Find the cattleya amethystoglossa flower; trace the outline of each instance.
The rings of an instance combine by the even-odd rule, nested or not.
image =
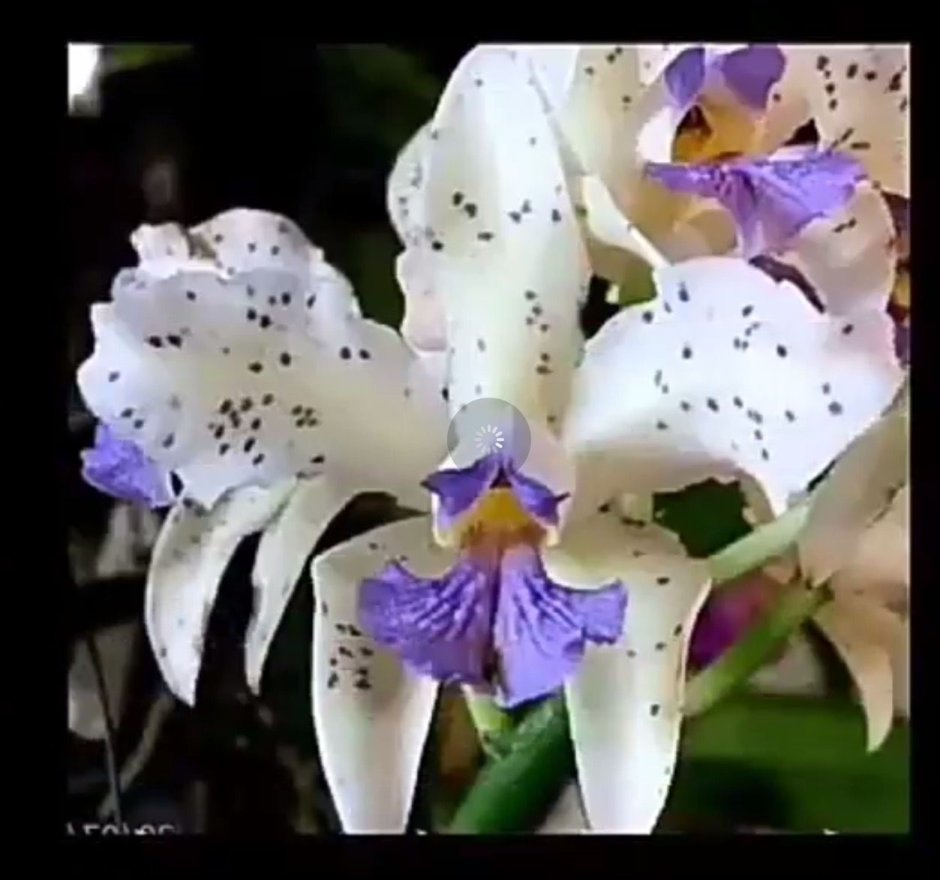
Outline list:
[[[433,120],[407,149],[390,178],[389,205],[406,249],[399,261],[399,275],[411,283],[405,326],[416,343],[445,357],[449,408],[456,418],[481,398],[502,400],[523,414],[533,442],[525,460],[493,454],[459,466],[454,456],[424,482],[433,496],[433,515],[386,526],[327,552],[313,562],[318,603],[314,642],[314,714],[323,765],[346,829],[371,830],[404,827],[439,682],[456,681],[488,689],[510,705],[564,686],[580,782],[591,823],[598,830],[649,831],[662,808],[675,760],[688,633],[707,589],[707,574],[667,532],[622,518],[609,503],[613,497],[678,488],[710,476],[751,474],[778,510],[881,412],[900,381],[887,316],[870,312],[851,325],[818,312],[801,296],[739,259],[701,259],[657,269],[658,300],[622,312],[582,349],[577,306],[591,273],[559,149],[525,53],[483,47],[465,58],[447,85]],[[384,747],[390,740],[402,744],[395,761]]]
[[[649,260],[648,240],[669,259],[732,252],[736,232],[745,257],[770,249],[803,272],[829,310],[840,314],[882,304],[895,278],[894,229],[883,192],[909,196],[908,143],[908,48],[903,46],[711,46],[676,44],[662,47],[532,47],[527,50],[537,59],[536,72],[571,157],[571,173],[579,179],[596,272],[619,284],[630,275],[631,256]],[[815,147],[786,145],[799,128],[812,121],[820,139]],[[689,110],[699,110],[706,136],[696,141],[687,137]]]
[[[86,402],[101,421],[95,448],[84,454],[84,472],[91,483],[119,497],[158,506],[172,502],[170,472],[183,487],[157,541],[148,577],[145,611],[148,634],[167,685],[182,700],[194,702],[206,624],[224,569],[244,536],[264,529],[254,568],[254,608],[246,639],[246,671],[249,684],[257,691],[267,650],[307,556],[332,517],[359,491],[388,490],[407,500],[444,450],[445,413],[439,387],[393,331],[362,318],[350,286],[289,220],[265,212],[234,209],[188,231],[174,224],[141,227],[132,237],[141,265],[120,271],[112,286],[112,302],[91,309],[97,347],[77,376]],[[374,441],[377,424],[382,426],[381,441]]]
[[[569,186],[568,167],[527,52],[484,47],[465,58],[446,87],[412,173],[401,177],[402,161],[389,181],[394,220],[408,248],[397,266],[408,296],[408,327],[418,328],[428,354],[417,359],[393,333],[361,319],[336,290],[324,296],[321,259],[285,220],[236,211],[186,234],[174,227],[180,251],[164,256],[152,231],[138,272],[115,283],[113,303],[95,312],[96,350],[79,377],[86,398],[98,417],[181,480],[185,494],[211,509],[178,509],[155,556],[160,587],[148,601],[148,623],[167,679],[192,700],[200,650],[175,636],[173,627],[202,612],[235,541],[302,495],[297,482],[349,492],[368,487],[403,493],[423,483],[429,515],[390,524],[332,549],[314,560],[313,714],[322,764],[346,831],[396,831],[404,829],[439,686],[446,681],[482,688],[513,705],[564,687],[585,809],[594,830],[649,832],[662,808],[675,762],[689,631],[709,585],[707,572],[666,530],[624,519],[609,502],[618,496],[678,488],[710,476],[753,478],[778,510],[880,414],[900,382],[887,316],[871,311],[850,322],[820,313],[790,288],[739,259],[709,258],[658,266],[656,302],[623,311],[585,346],[577,320],[591,272]],[[506,449],[470,456],[475,437],[460,432],[446,457],[444,421],[481,400],[497,400],[517,413]],[[529,435],[528,454],[519,451],[516,433]],[[444,366],[444,395],[434,377]]]

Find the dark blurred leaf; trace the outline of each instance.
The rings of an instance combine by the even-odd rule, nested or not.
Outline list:
[[[178,58],[190,52],[192,47],[185,45],[163,44],[121,44],[104,46],[103,51],[104,57],[107,61],[107,71],[112,71],[137,69],[151,64]]]
[[[822,833],[823,829],[845,832],[900,833],[909,828],[909,733],[906,726],[897,727],[880,751],[872,755],[865,754],[863,716],[857,705],[841,701],[800,698],[747,696],[730,701],[685,724],[681,743],[679,767],[661,829],[704,825],[725,830],[763,825],[783,830]],[[561,792],[574,770],[565,711],[561,700],[551,700],[534,712],[521,726],[506,757],[488,764],[456,813],[450,829],[452,833],[511,833],[531,830]]]
[[[744,498],[737,484],[724,484],[709,480],[689,487],[679,492],[657,495],[655,499],[655,516],[656,522],[679,535],[688,552],[695,557],[709,556],[751,531],[751,527],[743,517]]]
[[[682,745],[680,767],[669,803],[670,812],[692,819],[719,819],[729,827],[768,825],[783,830],[821,833],[825,829],[846,833],[906,833],[909,829],[909,727],[899,723],[881,750],[869,755],[865,750],[864,718],[861,709],[850,702],[786,697],[747,697],[728,701],[711,712],[687,723]]]

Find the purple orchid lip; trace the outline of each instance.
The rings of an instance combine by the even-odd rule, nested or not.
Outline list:
[[[591,591],[570,590],[549,580],[535,548],[521,543],[509,549],[497,560],[465,556],[448,572],[437,580],[417,577],[395,562],[361,585],[360,622],[376,641],[399,654],[407,667],[445,683],[462,683],[493,691],[499,704],[511,708],[552,693],[577,669],[588,643],[613,644],[621,635],[627,602],[626,590],[618,581]]]
[[[85,481],[98,490],[115,498],[155,509],[171,505],[176,500],[172,490],[170,473],[147,457],[143,451],[133,442],[119,438],[106,424],[100,423],[96,429],[94,446],[82,452],[82,475]]]
[[[559,521],[559,505],[567,498],[567,494],[556,495],[546,486],[537,480],[522,474],[509,456],[501,452],[493,452],[483,456],[467,468],[440,470],[430,475],[421,484],[439,498],[443,525],[448,529],[462,516],[471,510],[484,495],[492,489],[502,487],[510,488],[522,508],[539,522],[556,527]]]
[[[800,159],[740,159],[703,165],[687,165],[664,163],[647,163],[646,175],[674,191],[717,200],[730,212],[736,224],[743,256],[750,259],[762,253],[783,251],[796,235],[812,221],[835,213],[847,203],[864,177],[864,170],[854,159],[844,154],[826,151],[807,151]]]

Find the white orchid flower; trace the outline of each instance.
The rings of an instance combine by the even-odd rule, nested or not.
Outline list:
[[[264,530],[253,570],[254,608],[246,639],[246,671],[249,684],[257,692],[267,650],[307,557],[330,520],[357,492],[388,490],[413,503],[424,498],[413,489],[443,451],[445,412],[439,389],[393,331],[362,318],[349,284],[287,219],[260,211],[233,210],[188,231],[176,225],[140,228],[132,238],[141,264],[116,276],[111,303],[92,307],[96,349],[79,371],[79,384],[89,406],[102,421],[96,448],[86,453],[85,474],[92,483],[119,496],[154,506],[173,505],[156,544],[147,581],[145,625],[163,675],[172,692],[188,703],[194,702],[206,624],[223,572],[243,537]],[[183,495],[175,501],[169,473],[181,480]]]
[[[908,197],[908,48],[903,46],[708,46],[685,44],[652,50],[648,47],[568,47],[576,60],[535,48],[536,68],[574,70],[562,81],[567,87],[543,88],[564,141],[571,145],[592,239],[620,250],[620,262],[596,248],[595,270],[618,283],[628,272],[623,261],[631,254],[649,261],[646,239],[669,258],[737,252],[749,258],[767,252],[801,270],[829,311],[845,314],[863,307],[883,307],[895,280],[894,225],[881,191]],[[799,126],[812,118],[820,134],[819,149],[783,147]],[[680,123],[694,105],[702,111],[707,135],[697,143],[679,131]]]
[[[909,716],[909,588],[910,578],[908,409],[906,398],[851,445],[819,488],[799,542],[799,557],[802,571],[811,584],[826,582],[834,598],[816,613],[815,621],[840,653],[856,684],[866,717],[869,750],[877,748],[888,735],[895,712]]]
[[[145,458],[178,476],[188,497],[211,509],[178,506],[157,546],[147,619],[165,675],[179,695],[193,699],[205,610],[238,538],[267,524],[300,480],[407,492],[424,480],[433,514],[380,527],[314,560],[313,710],[321,761],[347,832],[402,831],[407,820],[424,742],[442,681],[486,689],[510,706],[565,688],[584,809],[594,830],[648,832],[662,809],[675,763],[689,632],[708,587],[708,573],[665,529],[635,525],[607,504],[615,498],[677,488],[708,477],[750,476],[779,508],[879,416],[900,382],[887,316],[871,311],[850,322],[820,313],[789,288],[739,260],[715,257],[657,268],[657,302],[624,311],[583,347],[577,311],[591,273],[558,144],[525,53],[485,48],[470,53],[451,78],[430,127],[406,220],[418,237],[404,276],[423,280],[444,322],[425,359],[416,359],[392,332],[371,324],[322,294],[318,257],[287,222],[237,211],[178,238],[189,267],[163,266],[160,247],[147,248],[140,270],[117,277],[112,305],[96,308],[96,352],[81,370],[80,385],[93,411]],[[477,436],[473,405],[495,400],[506,444],[472,457]],[[455,436],[443,465],[445,411],[432,372],[445,359],[445,391]],[[624,376],[624,397],[612,376]]]
[[[710,476],[752,475],[779,509],[881,412],[900,381],[886,316],[872,312],[851,323],[818,313],[805,299],[739,259],[701,259],[656,270],[657,302],[623,311],[581,350],[577,308],[590,272],[556,139],[524,56],[489,47],[471,52],[448,83],[433,121],[399,161],[390,181],[389,203],[406,247],[399,274],[421,281],[429,296],[407,288],[414,342],[446,355],[448,400],[458,433],[473,434],[470,415],[481,401],[498,399],[525,418],[502,421],[510,449],[526,430],[532,439],[529,457],[493,452],[461,467],[471,436],[458,436],[450,459],[424,482],[433,495],[434,514],[377,529],[315,558],[314,717],[323,765],[345,829],[356,832],[400,831],[407,819],[424,744],[441,681],[490,689],[504,705],[516,705],[560,687],[565,690],[585,810],[594,830],[648,832],[662,809],[675,761],[688,634],[709,583],[702,563],[687,558],[671,534],[655,526],[638,527],[606,504],[615,497],[678,488]],[[430,300],[438,318],[424,322]],[[623,628],[623,588],[630,597]],[[623,376],[625,394],[610,377]]]

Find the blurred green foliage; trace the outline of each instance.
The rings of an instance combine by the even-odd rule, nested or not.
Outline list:
[[[724,484],[709,480],[689,487],[679,492],[656,495],[654,510],[655,521],[662,526],[675,532],[691,555],[697,557],[709,556],[751,531],[751,527],[743,517],[744,499],[738,484]]]

